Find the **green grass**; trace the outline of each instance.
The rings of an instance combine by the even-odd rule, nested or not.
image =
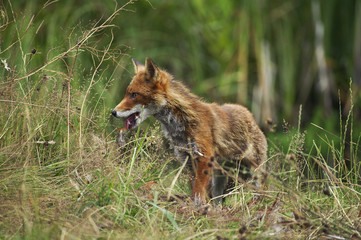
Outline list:
[[[256,190],[251,186],[239,184],[229,193],[222,207],[211,205],[210,210],[194,206],[190,198],[190,189],[185,171],[177,175],[181,168],[163,137],[157,123],[144,123],[139,130],[128,133],[125,146],[119,148],[115,140],[118,128],[123,124],[110,116],[110,111],[130,77],[125,63],[129,58],[126,53],[119,54],[119,49],[129,49],[114,40],[114,18],[122,16],[121,6],[114,10],[114,4],[106,2],[112,10],[111,14],[94,19],[88,24],[66,28],[65,24],[75,22],[91,12],[88,8],[76,8],[69,16],[65,7],[55,11],[50,4],[39,10],[31,0],[25,10],[35,14],[34,20],[28,13],[22,16],[8,5],[0,10],[3,17],[1,23],[2,39],[1,60],[6,59],[10,72],[1,64],[0,102],[0,239],[248,239],[314,239],[339,237],[360,239],[361,167],[359,149],[361,135],[355,129],[353,100],[346,119],[342,119],[342,113],[329,119],[325,124],[336,124],[340,129],[339,134],[328,132],[321,123],[309,123],[304,131],[301,126],[302,110],[298,115],[299,122],[296,128],[283,123],[282,131],[268,134],[269,148],[268,168],[269,176],[264,190]],[[211,50],[217,54],[228,41],[227,32]],[[41,46],[35,39],[44,36],[42,30],[49,34]],[[290,68],[281,74],[285,80],[294,74]],[[21,1],[9,2],[15,10],[21,8]],[[192,51],[198,51],[200,43],[190,42]],[[57,31],[56,24],[65,25],[61,37]],[[215,15],[198,12],[201,16],[213,19]],[[255,11],[257,6],[248,4],[249,11]],[[194,74],[200,79],[204,77],[198,70]],[[226,13],[231,8],[226,4],[222,10]],[[238,56],[241,64],[249,59]],[[210,31],[205,37],[212,40],[213,35]],[[44,9],[53,11],[53,15],[46,14]],[[292,91],[286,98],[295,99]],[[132,3],[124,8],[132,10]],[[247,49],[247,43],[243,43],[242,49]],[[129,75],[124,81],[118,78]],[[351,156],[350,161],[345,160],[345,156]],[[290,115],[290,107],[284,107]],[[166,9],[174,7],[171,3]],[[39,21],[43,16],[44,24]]]
[[[275,168],[270,170],[266,191],[258,192],[241,184],[231,192],[222,208],[213,206],[210,211],[200,210],[194,206],[188,197],[189,191],[185,174],[179,178],[173,191],[174,200],[167,200],[168,189],[180,165],[174,163],[172,154],[165,152],[159,130],[150,130],[138,137],[131,136],[128,144],[121,149],[117,147],[112,137],[98,138],[92,133],[85,136],[90,138],[81,161],[78,157],[55,161],[48,164],[40,164],[36,161],[29,162],[25,167],[19,158],[11,164],[1,165],[1,236],[6,239],[43,239],[64,238],[68,239],[91,238],[106,238],[117,239],[121,238],[170,239],[240,238],[253,239],[265,238],[290,239],[318,239],[322,236],[334,235],[349,238],[358,235],[360,193],[360,186],[351,182],[342,181],[331,173],[323,180],[313,180],[304,178],[297,166],[300,159],[293,159],[280,152],[275,152],[270,155],[269,162]],[[79,154],[79,149],[71,148],[74,157]]]

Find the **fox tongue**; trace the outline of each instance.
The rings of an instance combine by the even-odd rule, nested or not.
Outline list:
[[[136,119],[137,113],[133,113],[135,114],[132,114],[126,119],[125,124],[126,129],[129,129],[133,127],[136,123]]]

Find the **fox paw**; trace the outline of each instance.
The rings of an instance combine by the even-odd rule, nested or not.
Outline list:
[[[201,194],[197,193],[195,194],[194,194],[193,198],[195,206],[200,206],[204,204],[205,202],[205,201],[201,196]]]
[[[203,205],[196,206],[196,212],[198,212],[198,214],[203,215],[208,215],[210,214],[212,210],[212,206],[209,204],[201,204]]]

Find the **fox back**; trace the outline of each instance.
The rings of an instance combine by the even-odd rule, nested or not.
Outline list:
[[[267,142],[264,135],[256,123],[251,113],[244,106],[233,104],[219,105],[215,103],[204,103],[200,98],[193,94],[181,83],[173,79],[172,75],[161,69],[147,57],[145,66],[133,59],[136,74],[127,88],[124,98],[114,109],[111,113],[116,117],[125,117],[125,128],[129,129],[136,128],[139,124],[150,116],[154,116],[161,123],[164,134],[170,141],[176,155],[180,161],[186,161],[191,170],[192,197],[196,203],[205,203],[208,195],[214,198],[217,203],[221,202],[228,180],[227,173],[224,169],[225,165],[231,168],[245,168],[260,173],[264,172],[264,163],[267,157]],[[252,179],[252,174],[243,174],[244,179]],[[212,190],[207,194],[207,186],[211,186]]]

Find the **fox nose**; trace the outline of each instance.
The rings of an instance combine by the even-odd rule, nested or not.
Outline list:
[[[117,112],[114,110],[112,110],[112,115],[116,117]]]

